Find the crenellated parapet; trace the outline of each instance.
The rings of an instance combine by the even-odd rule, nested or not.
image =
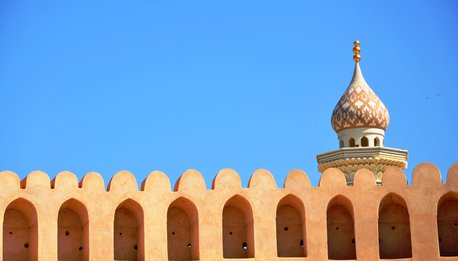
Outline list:
[[[353,186],[348,186],[345,176],[339,169],[328,168],[323,173],[317,187],[312,186],[306,173],[300,170],[291,170],[280,188],[269,171],[260,168],[252,174],[247,187],[242,187],[240,176],[233,169],[222,169],[214,178],[209,190],[203,177],[197,170],[186,170],[172,187],[169,178],[160,171],[151,172],[142,182],[140,187],[134,175],[126,170],[115,174],[106,186],[103,177],[95,172],[88,173],[79,181],[75,174],[64,170],[52,179],[44,172],[34,171],[21,181],[13,171],[0,172],[0,211],[3,224],[1,242],[3,260],[73,260],[222,260],[228,258],[259,260],[314,260],[344,259],[371,260],[408,258],[402,260],[445,260],[441,256],[458,256],[458,162],[448,170],[445,185],[437,167],[427,162],[416,166],[412,175],[412,184],[408,185],[404,174],[400,168],[388,167],[384,172],[381,185],[377,186],[373,173],[366,169],[359,169],[354,176]]]

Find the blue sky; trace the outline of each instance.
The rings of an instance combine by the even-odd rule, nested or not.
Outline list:
[[[0,168],[15,171],[22,178],[35,169],[44,170],[52,178],[61,171],[70,170],[82,178],[89,170],[103,174],[106,183],[119,170],[126,169],[135,173],[139,184],[152,170],[162,170],[168,175],[173,185],[182,172],[192,167],[203,174],[208,187],[218,171],[223,168],[234,168],[241,176],[244,187],[255,169],[265,168],[272,172],[280,188],[288,171],[294,169],[304,169],[315,186],[319,179],[315,155],[338,148],[337,136],[331,128],[330,119],[334,106],[350,82],[354,66],[352,59],[352,41],[358,39],[361,43],[361,67],[367,82],[383,101],[390,112],[391,122],[386,134],[385,146],[409,150],[409,167],[405,172],[409,180],[413,167],[422,162],[432,162],[438,166],[444,178],[449,167],[458,160],[457,118],[458,78],[458,4],[454,1],[369,1],[362,2],[286,1],[3,1],[0,5],[0,143],[2,147]]]

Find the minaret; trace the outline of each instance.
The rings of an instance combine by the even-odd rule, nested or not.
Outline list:
[[[381,185],[381,180],[384,170],[389,166],[395,166],[403,169],[407,168],[407,159],[408,153],[406,150],[384,147],[384,142],[385,132],[388,126],[390,120],[388,111],[383,103],[366,82],[362,74],[359,63],[361,59],[360,52],[359,41],[355,41],[353,50],[354,54],[353,59],[356,63],[352,79],[348,87],[334,108],[331,119],[332,126],[338,135],[339,145],[339,149],[317,155],[318,169],[321,172],[331,167],[338,168],[345,173],[348,184],[352,184],[354,175],[357,170],[363,168],[367,168],[373,172],[377,183]]]

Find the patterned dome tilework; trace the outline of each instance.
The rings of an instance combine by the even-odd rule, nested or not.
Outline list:
[[[387,129],[389,122],[389,115],[388,111],[383,103],[379,98],[367,84],[362,77],[362,75],[358,75],[358,80],[354,80],[340,99],[334,108],[331,119],[332,126],[335,131],[339,132],[342,130],[353,128],[377,128],[385,130]],[[354,74],[361,74],[359,68],[357,68]]]

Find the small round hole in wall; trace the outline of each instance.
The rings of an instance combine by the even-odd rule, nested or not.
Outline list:
[[[122,236],[122,233],[120,231],[119,236]]]
[[[173,235],[175,235],[175,232],[170,233]]]
[[[440,244],[442,240],[439,236],[439,242]]]
[[[354,245],[355,243],[355,239],[353,237],[352,242]]]
[[[139,249],[138,248],[137,244],[136,246],[135,244],[133,248],[135,249],[133,250],[135,250]]]
[[[77,249],[80,251],[83,251],[83,246],[81,246]]]
[[[69,236],[70,232],[67,230],[66,232],[65,230],[65,235],[68,236]]]
[[[188,243],[187,246],[189,248],[193,247],[192,246],[191,243]]]
[[[288,231],[289,228],[286,226],[284,227],[284,231]]]
[[[339,230],[339,227],[334,228],[337,230]]]
[[[25,243],[24,246],[25,248],[29,248],[29,243]]]
[[[13,231],[12,233],[10,230],[9,235],[13,235]]]
[[[391,229],[394,230],[395,230],[395,226],[392,226]]]
[[[229,231],[229,235],[232,235],[234,233],[230,232]]]

